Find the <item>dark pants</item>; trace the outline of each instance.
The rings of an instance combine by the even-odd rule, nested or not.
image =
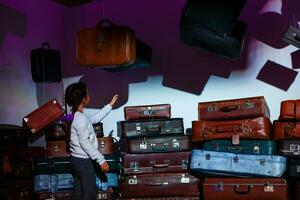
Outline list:
[[[72,175],[74,179],[74,191],[75,199],[78,200],[92,200],[96,199],[96,185],[95,174],[94,163],[95,162],[90,159],[86,159],[78,158],[70,156],[70,166]]]

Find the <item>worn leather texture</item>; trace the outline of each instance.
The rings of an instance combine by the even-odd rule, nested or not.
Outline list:
[[[279,120],[300,120],[300,100],[286,100],[281,102],[280,113]]]
[[[300,137],[300,122],[290,121],[288,122],[274,121],[273,136],[273,138],[276,140],[289,139],[299,139]]]
[[[227,175],[238,176],[242,177],[253,176],[258,176],[281,177],[286,170],[287,161],[286,157],[280,156],[259,155],[239,154],[223,152],[219,152],[202,150],[198,150],[194,149],[192,152],[190,164],[190,170],[194,173],[198,174],[221,175]]]
[[[125,120],[132,120],[143,119],[166,118],[170,118],[171,116],[171,105],[169,104],[159,104],[155,105],[148,105],[132,106],[128,106],[124,107],[124,116]]]
[[[66,149],[67,148],[66,145],[66,141],[64,140],[60,141],[49,141],[48,140],[46,149],[47,153],[47,156],[50,157],[68,157],[69,155],[69,154]]]

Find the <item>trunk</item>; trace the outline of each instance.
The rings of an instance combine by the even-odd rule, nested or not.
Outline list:
[[[300,100],[286,100],[281,102],[280,113],[279,120],[300,120]]]
[[[169,104],[160,104],[156,105],[148,105],[132,106],[128,106],[124,108],[124,114],[125,120],[132,120],[143,119],[166,118],[170,118],[171,116],[171,105]]]
[[[35,176],[36,175],[44,174],[63,173],[71,173],[69,165],[69,157],[58,157],[54,158],[35,158],[33,168]]]

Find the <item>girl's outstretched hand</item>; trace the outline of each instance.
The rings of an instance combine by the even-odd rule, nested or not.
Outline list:
[[[115,94],[109,104],[112,108],[113,107],[117,101],[118,100],[118,96],[116,93],[116,96]]]

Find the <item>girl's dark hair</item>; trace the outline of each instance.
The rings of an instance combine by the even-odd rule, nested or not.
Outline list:
[[[80,82],[69,85],[66,89],[65,94],[65,103],[71,107],[72,107],[72,111],[73,115],[77,110],[83,99],[83,98],[87,96],[87,88],[85,84],[81,82]],[[66,124],[66,147],[67,152],[71,153],[70,152],[70,141],[71,127],[72,121],[67,121]],[[64,109],[67,109],[67,105],[66,108]]]

